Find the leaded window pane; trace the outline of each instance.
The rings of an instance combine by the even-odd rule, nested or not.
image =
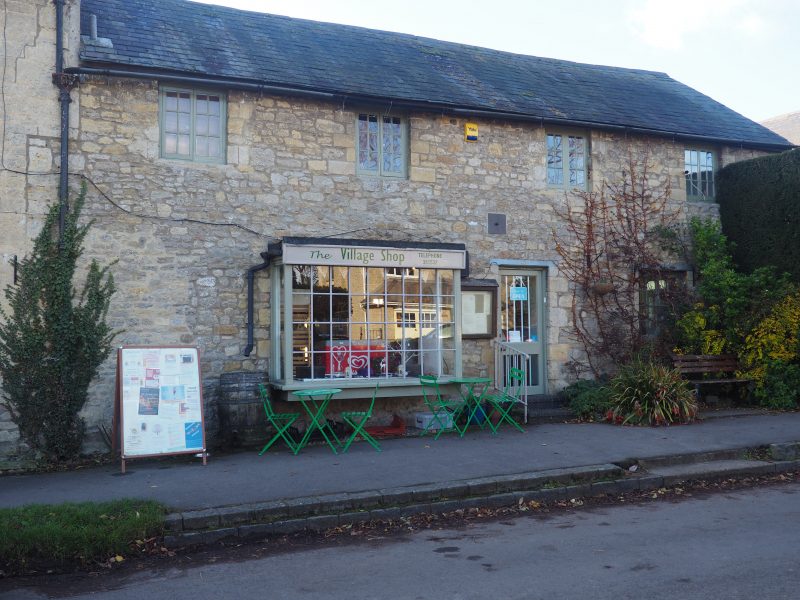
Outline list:
[[[714,157],[713,152],[705,150],[685,150],[685,166],[684,170],[685,176],[687,197],[694,198],[713,198],[715,194],[714,181]]]
[[[388,117],[384,117],[382,123],[382,138],[383,168],[384,172],[389,172],[398,173],[402,171],[402,135],[401,122],[399,118]]]
[[[585,184],[585,145],[583,137],[569,136],[569,177],[570,185],[574,187],[583,187]]]
[[[374,171],[378,171],[378,138],[379,126],[376,115],[360,114],[358,122],[359,152],[359,168],[363,170]]]
[[[548,184],[555,185],[563,185],[563,165],[562,136],[549,134],[547,137],[547,178]]]
[[[357,124],[357,137],[358,147],[357,151],[358,169],[379,175],[402,175],[405,168],[405,139],[402,120],[397,117],[381,116],[366,114],[359,114]]]

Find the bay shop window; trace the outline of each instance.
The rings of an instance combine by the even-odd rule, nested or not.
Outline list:
[[[318,239],[314,238],[286,238],[281,242],[280,255],[272,264],[272,297],[279,300],[272,303],[272,381],[285,389],[335,383],[336,387],[372,386],[377,378],[387,385],[417,384],[419,375],[456,376],[461,373],[460,277],[466,261],[464,245]]]

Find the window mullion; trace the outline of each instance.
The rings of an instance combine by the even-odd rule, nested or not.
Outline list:
[[[196,161],[195,146],[196,142],[195,137],[196,109],[196,93],[193,89],[190,93],[190,129],[189,127],[190,140],[189,157],[191,161]]]
[[[383,146],[384,142],[383,137],[383,115],[378,115],[377,147],[378,171],[378,175],[384,175],[383,162]],[[385,273],[384,276],[385,279]]]

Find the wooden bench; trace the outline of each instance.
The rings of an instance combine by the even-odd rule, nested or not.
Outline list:
[[[689,383],[694,385],[698,401],[700,397],[700,386],[706,384],[751,384],[753,380],[744,378],[737,378],[734,373],[741,368],[735,355],[731,354],[709,355],[683,355],[671,354],[673,365],[683,376],[687,376]],[[704,375],[713,375],[713,378],[705,378]]]

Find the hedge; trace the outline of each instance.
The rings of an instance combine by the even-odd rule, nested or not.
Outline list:
[[[758,267],[771,265],[790,274],[794,280],[800,282],[800,148],[785,152],[731,164],[720,170],[717,179],[717,199],[720,206],[720,215],[723,232],[734,243],[733,256],[736,263],[743,270],[749,272]]]

